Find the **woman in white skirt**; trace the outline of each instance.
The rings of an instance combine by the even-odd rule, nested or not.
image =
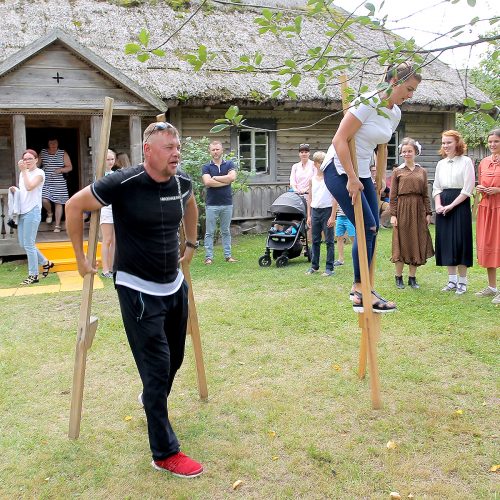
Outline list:
[[[112,275],[115,250],[115,239],[112,206],[108,205],[101,208],[100,219],[100,224],[102,237],[101,254],[102,268],[101,277],[106,278],[113,278],[113,273]],[[113,167],[115,166],[116,156],[113,150],[108,149],[105,167],[105,176],[113,173]]]

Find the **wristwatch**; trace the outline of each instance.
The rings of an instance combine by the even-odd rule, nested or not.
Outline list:
[[[186,246],[194,249],[198,249],[199,246],[199,242],[197,241],[194,243],[187,240],[186,239],[185,244]]]

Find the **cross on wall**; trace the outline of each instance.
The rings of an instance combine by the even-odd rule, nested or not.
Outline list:
[[[65,78],[61,76],[60,76],[58,72],[57,72],[56,76],[52,77],[52,79],[56,79],[58,84],[61,82],[59,81]]]

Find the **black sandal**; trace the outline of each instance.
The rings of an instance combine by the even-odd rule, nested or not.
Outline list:
[[[46,261],[48,262],[42,266],[42,268],[44,271],[43,270],[42,275],[45,279],[48,276],[50,269],[54,267],[54,263],[50,261]]]
[[[390,305],[390,302],[383,298],[376,292],[372,290],[372,293],[378,300],[372,304],[372,308],[374,313],[378,313],[380,314],[394,312],[396,309],[396,305]],[[358,313],[362,313],[364,312],[362,296],[361,292],[355,291],[353,299],[353,310]]]

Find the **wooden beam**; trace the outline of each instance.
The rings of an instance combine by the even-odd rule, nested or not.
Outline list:
[[[12,125],[13,147],[12,149],[13,153],[13,160],[11,164],[13,169],[13,178],[16,179],[17,175],[16,167],[18,162],[21,158],[23,153],[26,149],[26,136],[25,115],[12,115]],[[14,179],[14,185],[16,182]]]
[[[102,124],[102,117],[100,116],[92,115],[90,120],[91,134],[91,147],[92,169],[92,180],[96,178],[97,168],[99,140]]]
[[[143,160],[142,153],[142,140],[141,121],[141,117],[137,115],[131,115],[129,118],[129,129],[130,151],[130,160],[132,165],[136,165],[140,164]]]

